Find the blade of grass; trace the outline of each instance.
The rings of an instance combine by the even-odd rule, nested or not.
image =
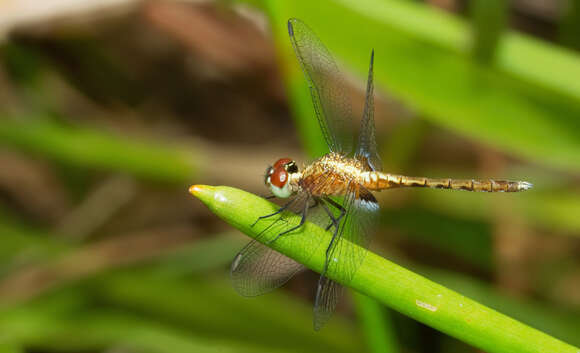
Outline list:
[[[471,220],[447,214],[443,214],[434,208],[428,209],[424,207],[414,207],[397,205],[390,207],[383,207],[381,215],[382,223],[386,229],[405,235],[408,242],[432,249],[436,249],[475,268],[491,272],[494,266],[492,251],[491,225],[481,220]]]
[[[276,332],[292,332],[291,337],[305,336],[298,341],[309,340],[311,309],[303,305],[296,305],[280,291],[254,300],[239,297],[231,288],[230,283],[206,283],[198,281],[193,274],[207,278],[207,265],[201,265],[206,254],[217,254],[216,266],[221,267],[226,266],[246,241],[238,236],[234,237],[227,234],[197,242],[188,247],[159,258],[151,265],[140,266],[138,271],[115,271],[92,283],[90,293],[99,297],[99,302],[111,303],[114,307],[126,307],[150,316],[175,321],[191,323],[188,327],[201,326],[208,328],[208,321],[206,315],[236,311],[236,317],[253,317],[254,328],[266,324],[271,331],[268,335],[277,340]],[[465,276],[431,268],[417,267],[416,271],[445,285],[485,304],[527,322],[531,322],[539,328],[577,345],[580,341],[575,334],[579,329],[575,313],[547,306],[543,303],[518,299],[496,290],[481,282]],[[334,332],[323,331],[315,336],[321,340],[327,342],[328,346],[318,346],[320,351],[340,351],[339,346],[346,351],[353,350],[353,337],[346,331],[338,331],[339,340],[334,325],[326,327]],[[215,327],[214,332],[225,332],[239,329],[239,324],[223,318]],[[250,332],[242,332],[245,336],[251,336]],[[286,322],[286,326],[281,325],[280,319]],[[219,314],[216,316],[224,318],[229,316]],[[214,305],[207,302],[218,301]],[[191,293],[198,293],[193,298]],[[291,323],[287,320],[291,316]],[[278,308],[283,308],[281,313]],[[334,319],[331,324],[336,324]]]
[[[158,320],[130,314],[125,312],[102,309],[98,311],[86,308],[82,311],[62,314],[50,311],[41,302],[41,305],[26,306],[0,314],[0,329],[3,334],[2,339],[10,346],[32,347],[44,351],[91,351],[124,350],[155,353],[202,352],[290,352],[290,350],[263,346],[235,340],[209,338],[169,325],[165,325]]]
[[[145,271],[127,272],[104,277],[102,281],[95,281],[88,290],[97,297],[99,302],[116,307],[124,307],[145,316],[154,317],[161,321],[173,324],[204,335],[218,335],[241,341],[256,342],[268,346],[284,346],[298,352],[325,352],[330,351],[340,353],[356,352],[361,342],[340,317],[328,327],[328,332],[316,333],[311,330],[311,307],[295,298],[290,298],[282,293],[274,293],[262,297],[258,300],[241,297],[232,288],[229,282],[218,280],[209,280],[207,272],[198,277],[170,278]]]
[[[237,230],[225,233],[219,234],[214,234],[207,238],[197,240],[190,245],[185,245],[166,255],[154,260],[151,266],[152,270],[157,274],[173,278],[177,277],[181,277],[193,274],[207,273],[209,271],[229,265],[236,254],[246,243]]]
[[[223,274],[223,267],[230,263],[235,254],[247,241],[238,234],[232,238],[231,233],[197,241],[189,246],[172,251],[146,263],[133,264],[130,268],[109,267],[97,269],[100,273],[87,273],[79,278],[64,278],[75,268],[84,268],[85,259],[104,260],[98,255],[80,257],[48,275],[42,275],[31,278],[51,278],[59,284],[41,292],[21,281],[20,287],[8,287],[13,291],[36,296],[25,301],[13,301],[0,287],[0,331],[6,339],[17,337],[22,330],[33,336],[44,335],[50,338],[52,325],[41,320],[32,319],[26,322],[27,328],[16,325],[14,320],[6,319],[7,325],[12,322],[14,330],[7,330],[2,328],[3,312],[12,312],[56,296],[61,300],[52,301],[51,305],[43,304],[41,309],[34,307],[30,312],[49,311],[51,315],[85,315],[86,308],[75,303],[97,300],[102,311],[110,307],[126,309],[180,330],[184,328],[199,335],[227,337],[232,340],[272,347],[292,347],[292,351],[309,352],[330,351],[340,353],[356,352],[360,344],[360,340],[344,320],[334,320],[324,333],[317,334],[310,329],[311,306],[278,292],[254,301],[238,296],[227,282],[211,280],[210,268]],[[79,344],[83,351],[92,348],[90,336],[81,336]],[[131,330],[118,327],[119,335],[131,334]],[[49,260],[42,267],[50,267],[53,261]],[[42,348],[47,342],[40,338]],[[90,335],[100,335],[97,329]],[[246,325],[250,319],[253,325]],[[34,286],[41,283],[34,281]]]
[[[23,348],[18,345],[6,343],[1,343],[0,341],[0,353],[21,353],[25,352]]]
[[[580,349],[572,346],[480,304],[397,265],[369,251],[364,262],[360,267],[352,281],[346,285],[385,304],[394,309],[423,323],[491,353],[544,352],[578,353]],[[258,222],[255,227],[251,226],[258,216],[271,213],[277,209],[276,205],[256,196],[234,188],[195,185],[189,190],[218,216],[251,237],[255,237],[263,231],[260,241],[269,241],[277,235],[267,229],[268,222]],[[318,272],[322,270],[325,259],[325,249],[318,249],[311,257],[305,255],[311,253],[310,245],[314,243],[329,243],[331,235],[320,228],[308,222],[290,237],[283,237],[269,245],[274,249]],[[340,272],[333,280],[343,283]],[[292,214],[285,214],[289,218],[299,216]]]
[[[59,254],[69,248],[68,244],[58,241],[56,236],[48,231],[35,228],[25,223],[9,212],[0,207],[0,232],[2,245],[0,247],[0,274],[8,270],[17,263],[21,263],[24,261],[33,261],[45,258]]]
[[[525,221],[534,226],[554,231],[561,231],[571,236],[580,236],[580,195],[576,192],[564,191],[540,191],[520,195],[516,198],[508,199],[513,210],[524,217]],[[486,220],[492,218],[497,205],[506,202],[506,195],[479,195],[468,195],[464,193],[440,193],[428,191],[413,195],[418,204],[440,213],[445,213],[454,217],[458,216],[476,220]]]
[[[383,306],[375,300],[367,296],[357,292],[353,292],[359,318],[362,324],[363,332],[365,334],[368,348],[371,353],[393,353],[400,352],[392,325],[391,319]]]
[[[580,99],[580,82],[574,78],[580,74],[580,61],[577,54],[550,43],[513,31],[506,31],[501,44],[497,49],[497,59],[495,67],[505,73],[526,82],[547,88],[556,94]],[[472,47],[472,40],[469,24],[456,15],[422,3],[399,0],[380,1],[376,0],[365,0],[357,1],[339,0],[340,4],[347,8],[390,27],[395,31],[411,35],[418,42],[427,42],[434,45],[459,54],[470,54]],[[376,28],[366,28],[374,36],[383,36],[382,32],[375,32]],[[294,2],[296,12],[307,3]],[[345,45],[359,46],[359,42],[349,43]],[[324,19],[333,19],[327,15]]]
[[[494,59],[502,33],[505,27],[507,11],[507,0],[475,0],[470,2],[471,21],[473,34],[473,54],[475,59],[484,64],[491,64]]]
[[[561,16],[559,27],[559,35],[561,43],[567,46],[575,49],[580,51],[580,0],[569,0],[566,4],[566,8],[563,16]]]
[[[189,152],[156,144],[148,143],[134,139],[130,140],[123,137],[87,129],[67,127],[39,119],[35,119],[16,122],[9,119],[0,119],[0,140],[2,144],[15,147],[25,151],[39,154],[58,161],[95,169],[112,170],[131,174],[155,181],[174,183],[185,183],[198,173],[199,166],[195,163],[198,159]]]
[[[580,332],[579,310],[572,310],[561,307],[548,306],[546,303],[537,300],[525,299],[514,295],[510,295],[481,281],[459,273],[433,268],[425,267],[421,267],[416,270],[426,276],[428,276],[454,290],[460,290],[465,294],[478,301],[510,315],[516,316],[521,320],[529,322],[533,322],[535,327],[543,331],[556,336],[561,339],[566,340],[575,345],[580,345],[580,338],[577,333]]]

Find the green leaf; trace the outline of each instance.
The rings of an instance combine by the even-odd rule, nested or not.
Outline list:
[[[0,119],[0,140],[2,145],[7,145],[61,162],[78,166],[104,170],[110,170],[123,172],[151,180],[165,182],[184,183],[191,179],[198,171],[199,166],[195,164],[196,158],[184,150],[147,142],[83,128],[71,128],[48,122],[42,119],[34,119],[22,121],[12,121],[8,119]]]
[[[508,8],[506,0],[475,0],[470,2],[470,9],[472,21],[473,41],[473,55],[476,60],[483,64],[489,64],[493,63],[500,39],[505,27]]]
[[[17,345],[10,344],[8,343],[4,343],[0,342],[0,353],[23,353],[25,352],[23,348]]]
[[[572,236],[580,236],[580,216],[580,194],[569,190],[564,191],[538,190],[511,197],[505,194],[473,194],[448,192],[444,193],[433,190],[428,190],[412,195],[419,205],[440,213],[444,213],[455,217],[459,216],[474,220],[487,220],[497,215],[498,210],[503,210],[509,215],[513,214],[520,215],[531,225],[551,231],[560,231]]]
[[[359,293],[353,292],[358,315],[363,327],[363,333],[365,334],[368,347],[370,352],[375,353],[396,353],[401,351],[394,333],[393,323],[385,308],[375,300]]]
[[[524,352],[564,352],[577,353],[578,349],[478,303],[393,263],[369,251],[363,263],[350,283],[344,283],[344,273],[335,273],[331,278],[383,303],[392,308],[423,323],[486,351],[511,353]],[[258,216],[269,214],[277,209],[277,205],[249,193],[233,188],[222,186],[217,187],[197,185],[190,188],[191,193],[202,201],[211,210],[227,222],[251,237],[255,238],[262,232],[261,241],[267,241],[276,237],[276,230],[267,229],[269,222],[258,222],[253,228],[252,225]],[[322,246],[315,250],[313,256],[307,256],[312,252],[311,245],[320,243],[328,244],[332,235],[313,224],[308,222],[297,231],[270,244],[273,249],[301,263],[317,272],[321,272],[325,258],[325,250]],[[297,221],[298,216],[293,214],[285,214],[289,222]]]
[[[272,347],[282,346],[298,352],[330,352],[345,353],[358,351],[360,341],[351,327],[340,318],[329,324],[326,331],[317,333],[312,330],[310,323],[311,308],[301,301],[278,292],[255,299],[242,297],[235,292],[228,281],[214,280],[206,273],[197,277],[192,276],[181,279],[163,277],[143,271],[134,271],[107,276],[90,287],[90,292],[98,297],[99,302],[105,303],[109,306],[127,308],[144,316],[155,318],[160,321],[186,328],[190,331],[205,335],[225,337]]]
[[[98,310],[90,309],[70,315],[61,315],[45,311],[43,306],[36,305],[32,307],[24,307],[0,316],[0,328],[4,334],[3,338],[8,342],[45,351],[99,351],[120,349],[124,350],[153,353],[204,352],[212,353],[223,352],[290,352],[286,349],[267,347],[254,343],[233,340],[204,337],[197,333],[183,330],[174,326],[161,324],[158,319],[140,316],[125,312],[102,309]],[[0,344],[0,353],[2,348]]]
[[[548,305],[544,302],[537,300],[523,298],[515,294],[511,295],[504,290],[492,287],[487,283],[459,273],[428,267],[423,267],[416,269],[422,274],[428,276],[454,290],[460,290],[465,294],[486,305],[492,307],[518,319],[530,323],[536,328],[576,345],[580,344],[580,338],[577,333],[580,332],[580,322],[578,318],[580,313],[576,310],[555,305]]]

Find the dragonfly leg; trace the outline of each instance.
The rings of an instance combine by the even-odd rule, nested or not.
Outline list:
[[[333,245],[339,233],[339,228],[335,227],[331,240],[326,250],[325,255],[325,262],[324,266],[323,271],[320,275],[325,276],[328,269],[328,268],[330,257],[331,252],[333,248]]]
[[[305,204],[304,208],[302,212],[302,216],[300,221],[298,225],[284,231],[278,234],[275,238],[267,243],[271,243],[275,241],[282,236],[302,227],[305,222],[307,216],[308,210],[312,207],[316,206],[318,204],[316,200],[315,199],[315,203],[313,206],[309,206],[309,204],[308,199],[305,203]]]
[[[274,213],[263,216],[258,217],[256,221],[251,225],[251,227],[255,226],[260,220],[268,218],[276,215],[279,214],[289,207],[295,200],[294,198],[287,203],[281,207],[275,212]]]
[[[324,202],[320,202],[321,205],[328,216],[330,220],[330,221],[329,225],[325,228],[325,231],[327,231],[334,225],[337,229],[339,224],[337,217],[336,219],[334,216],[328,207]]]
[[[329,210],[326,210],[330,217],[332,221],[332,223],[327,226],[325,230],[329,230],[332,225],[334,224],[337,229],[339,224],[339,223],[346,213],[346,211],[343,206],[328,197],[324,197],[324,201],[328,202],[329,204],[333,206],[340,211],[340,212],[339,216],[335,218],[336,217],[332,216]]]

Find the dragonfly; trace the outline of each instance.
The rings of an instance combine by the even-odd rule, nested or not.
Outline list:
[[[372,192],[403,187],[419,187],[488,192],[517,192],[530,189],[533,185],[527,182],[489,179],[485,180],[414,177],[383,172],[375,138],[373,65],[375,50],[371,51],[364,107],[357,141],[353,149],[354,137],[349,127],[352,123],[351,106],[345,81],[329,51],[309,27],[299,19],[291,18],[288,22],[288,31],[293,48],[307,81],[311,95],[317,120],[329,150],[326,154],[299,170],[296,162],[290,158],[281,158],[267,168],[264,181],[274,196],[289,200],[274,213],[259,217],[255,223],[271,220],[271,224],[265,230],[279,229],[278,233],[269,243],[283,237],[292,237],[292,233],[302,227],[307,220],[321,226],[332,235],[325,249],[325,263],[318,282],[314,304],[313,328],[318,331],[332,316],[343,291],[342,285],[332,279],[340,275],[341,282],[346,285],[351,281],[365,257],[370,240],[371,226],[379,211],[379,205]],[[305,269],[303,265],[270,248],[258,238],[245,246],[234,259],[230,272],[233,285],[237,292],[244,296],[257,296],[268,292],[285,284],[292,276]],[[284,211],[289,211],[299,215],[294,223],[284,216]],[[312,244],[309,248],[313,254],[321,244]]]

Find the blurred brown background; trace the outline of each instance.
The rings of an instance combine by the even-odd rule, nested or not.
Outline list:
[[[312,332],[310,307],[317,276],[309,272],[291,281],[284,289],[258,299],[240,299],[228,283],[228,263],[248,239],[222,222],[186,192],[190,184],[228,185],[266,196],[262,173],[268,164],[285,155],[306,163],[324,150],[307,90],[284,31],[287,17],[299,17],[311,26],[335,56],[348,78],[355,117],[362,112],[365,72],[370,48],[376,48],[376,130],[387,172],[438,177],[498,177],[532,181],[537,187],[525,195],[488,195],[427,190],[394,190],[377,195],[384,211],[371,249],[432,279],[571,344],[580,345],[580,126],[580,1],[530,0],[338,1],[315,4],[268,1],[137,1],[9,0],[0,3],[0,352],[160,352],[317,351],[473,352],[477,350],[385,308],[379,308],[389,330],[387,347],[377,348],[365,340],[357,305],[344,299],[332,323],[320,333]]]

